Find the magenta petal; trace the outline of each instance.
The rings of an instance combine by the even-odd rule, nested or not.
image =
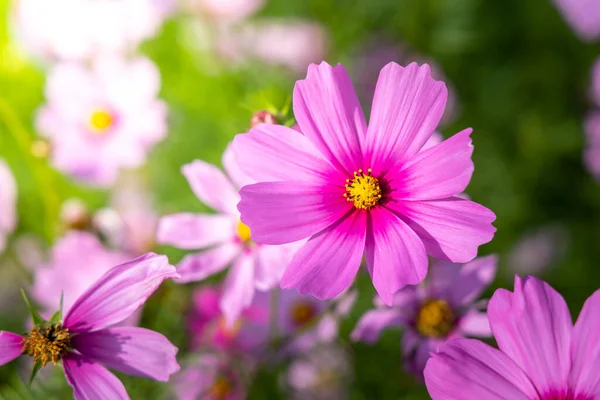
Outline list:
[[[471,309],[460,317],[459,324],[458,328],[462,334],[467,336],[482,337],[491,337],[492,333],[488,318],[486,313],[479,311],[475,309]]]
[[[216,210],[233,215],[237,214],[236,206],[239,201],[239,196],[236,189],[228,178],[220,169],[208,163],[198,160],[192,162],[183,166],[182,171],[194,193],[202,202]]]
[[[460,307],[472,302],[478,298],[482,293],[493,281],[496,274],[498,258],[494,255],[478,258],[464,265],[460,268],[446,294],[448,301],[455,307]]]
[[[300,129],[304,134],[336,168],[350,176],[362,166],[361,142],[363,142],[366,134],[366,124],[363,112],[347,72],[341,64],[333,67],[323,61],[320,65],[310,65],[308,69],[307,78],[296,83],[293,96],[293,111]]]
[[[222,164],[227,174],[237,188],[240,188],[246,185],[251,184],[257,182],[251,178],[245,173],[242,170],[238,160],[234,152],[233,145],[232,141],[226,148],[222,156]]]
[[[220,307],[229,325],[232,326],[244,309],[248,308],[252,302],[255,289],[254,285],[255,259],[252,254],[242,254],[235,262],[228,275],[224,283],[222,295],[220,301]]]
[[[514,294],[504,289],[498,289],[488,303],[488,318],[499,348],[526,372],[540,393],[549,393],[553,390],[566,387],[570,365],[570,347],[572,324],[570,313],[562,296],[546,283],[534,277],[527,277],[523,281],[516,276]]]
[[[19,357],[22,353],[23,347],[23,340],[24,338],[20,335],[5,331],[0,331],[0,366],[5,364]]]
[[[336,170],[323,157],[307,137],[286,126],[262,124],[246,133],[236,136],[232,145],[237,161],[244,172],[251,177],[258,181],[305,181],[312,182],[316,180],[325,182],[333,177],[341,182],[345,182],[345,177]]]
[[[423,146],[434,132],[443,114],[448,94],[445,84],[434,80],[431,76],[429,65],[418,66],[415,62],[404,68],[393,62],[388,64],[381,70],[375,92],[367,136],[367,148],[366,152],[371,158],[370,166],[376,174],[386,171],[394,165],[415,155]]]
[[[367,233],[366,256],[367,264],[372,272],[373,283],[378,293],[386,305],[391,306],[396,292],[407,285],[417,284],[426,277],[428,266],[428,260],[424,245],[420,238],[409,226],[390,211],[382,207],[376,207],[371,209],[369,213],[372,231]]]
[[[241,251],[241,245],[233,242],[227,242],[217,247],[200,252],[186,255],[177,266],[177,272],[181,275],[176,281],[179,283],[184,283],[200,281],[225,269]]]
[[[64,326],[72,332],[82,332],[96,330],[121,322],[144,304],[147,299],[165,279],[174,278],[179,276],[173,266],[169,265],[167,257],[149,253],[129,262],[115,267],[108,271],[94,284],[76,300],[64,319]]]
[[[160,219],[159,225],[157,231],[157,242],[161,244],[165,244],[188,250],[199,249],[221,243],[232,239],[236,234],[236,229],[238,221],[230,215],[218,214],[204,214],[178,213],[165,216]]]
[[[343,197],[345,190],[342,186],[336,186],[298,182],[265,182],[246,186],[240,190],[242,199],[238,206],[242,221],[251,228],[252,239],[261,244],[279,244],[290,243],[313,235],[330,226],[351,210],[352,204]]]
[[[433,400],[530,400],[539,398],[536,390],[523,371],[507,356],[498,350],[478,340],[461,338],[453,340],[440,347],[439,353],[433,355],[427,363],[424,373],[425,380],[428,391]]]
[[[492,239],[496,230],[491,223],[496,219],[493,212],[477,203],[455,196],[443,200],[391,202],[386,206],[397,212],[401,217],[420,237],[425,245],[428,254],[440,259],[464,263],[472,260],[477,254],[478,246],[488,242]]]
[[[120,380],[106,369],[99,365],[86,359],[75,353],[70,353],[63,358],[63,366],[67,381],[73,389],[75,400],[129,400],[129,396]]]
[[[362,341],[368,343],[375,343],[379,338],[382,332],[389,327],[401,327],[406,321],[405,315],[402,312],[395,308],[381,308],[368,311],[361,317],[351,334],[351,339],[354,341]]]
[[[571,345],[572,364],[570,375],[570,387],[574,388],[575,394],[580,395],[584,398],[600,398],[600,375],[597,370],[600,363],[600,289],[587,299],[580,313],[572,332]]]
[[[337,224],[311,237],[305,245],[299,250],[286,270],[281,282],[281,288],[296,288],[301,294],[311,294],[321,300],[332,298],[339,294],[344,290],[349,287],[359,269],[365,244],[366,226],[366,213],[358,211],[340,220]]]
[[[402,165],[400,170],[391,170],[386,179],[390,182],[392,191],[391,196],[397,199],[414,200],[428,200],[441,199],[456,195],[464,191],[470,181],[474,168],[471,158],[473,150],[470,136],[472,129],[469,128],[455,135],[439,144],[419,153]]]
[[[127,374],[166,382],[170,375],[178,371],[179,366],[176,360],[178,349],[161,334],[147,329],[134,327],[115,327],[93,332],[82,333],[74,336],[72,340],[72,346],[86,359]]]

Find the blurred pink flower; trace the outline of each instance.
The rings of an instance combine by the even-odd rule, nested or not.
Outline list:
[[[52,160],[55,166],[68,174],[92,184],[103,186],[111,185],[117,178],[119,169],[123,167],[131,168],[140,166],[145,160],[146,154],[154,144],[164,138],[167,132],[167,112],[165,103],[157,99],[160,83],[160,76],[154,64],[146,58],[138,58],[131,61],[112,59],[98,60],[90,70],[79,64],[66,63],[55,66],[49,75],[46,87],[47,104],[39,111],[37,118],[37,128],[53,143]]]
[[[249,353],[263,347],[268,342],[269,310],[269,304],[268,299],[263,299],[256,295],[252,304],[242,311],[237,320],[230,325],[226,321],[219,305],[223,290],[217,286],[204,286],[195,290],[188,319],[188,330],[195,349],[215,349],[223,351],[240,351]]]
[[[242,377],[231,361],[225,356],[221,354],[204,353],[195,355],[193,360],[186,365],[178,374],[173,377],[172,382],[178,400],[242,400],[246,398],[245,390]],[[244,359],[237,358],[235,362],[239,365],[240,361],[245,366]]]
[[[591,79],[591,96],[597,107],[600,107],[600,57],[595,62],[592,68]]]
[[[514,247],[511,251],[508,258],[508,264],[512,277],[516,274],[522,275],[539,274],[543,273],[548,267],[558,261],[565,251],[568,244],[568,233],[565,228],[559,225],[547,225],[539,228],[532,232],[526,234],[519,239]]]
[[[494,279],[497,266],[497,258],[493,256],[486,256],[462,265],[437,260],[431,266],[427,282],[417,286],[406,287],[396,294],[393,307],[386,307],[379,299],[375,300],[377,308],[366,313],[359,321],[351,336],[353,340],[375,343],[384,329],[391,327],[403,327],[404,331],[402,342],[403,356],[408,371],[420,378],[431,352],[437,351],[438,347],[452,339],[466,335],[482,337],[492,336],[485,312],[480,311],[482,302],[474,302]]]
[[[36,302],[43,308],[42,315],[49,318],[60,306],[61,291],[64,293],[64,309],[68,310],[83,293],[103,275],[113,267],[130,259],[124,254],[110,251],[104,248],[98,239],[93,234],[82,231],[70,231],[52,247],[50,261],[35,267],[33,280],[32,295]]]
[[[174,8],[174,0],[18,0],[15,8],[14,21],[17,38],[22,41],[27,50],[40,57],[50,60],[79,60],[95,58],[101,56],[121,54],[134,49],[140,42],[153,36],[157,33],[163,21]]]
[[[4,250],[6,243],[7,237],[15,230],[17,222],[17,212],[16,208],[17,202],[17,187],[16,182],[10,169],[6,163],[0,158],[0,241],[0,254]]]
[[[157,234],[157,242],[191,250],[207,248],[211,249],[185,256],[178,265],[178,271],[181,275],[180,283],[202,280],[221,271],[229,265],[233,264],[225,281],[220,306],[230,326],[252,302],[255,290],[266,291],[277,285],[285,268],[293,254],[292,246],[272,246],[259,244],[253,241],[250,229],[240,221],[240,216],[236,207],[239,200],[238,188],[253,182],[240,171],[229,146],[223,154],[223,164],[230,177],[228,177],[217,167],[199,160],[183,166],[182,171],[196,196],[207,205],[217,210],[220,214],[203,214],[181,213],[169,215],[161,218]]]
[[[104,367],[108,367],[130,375],[166,382],[179,368],[176,358],[177,348],[159,333],[142,328],[130,327],[113,327],[141,307],[163,281],[177,276],[175,268],[169,264],[166,257],[150,253],[126,263],[112,268],[89,287],[67,310],[63,320],[50,326],[34,326],[30,333],[24,336],[0,330],[0,366],[11,361],[22,354],[29,355],[44,366],[51,361],[54,365],[61,361],[67,381],[72,388],[75,400],[98,399],[129,399],[126,391],[119,379]]]
[[[597,0],[554,0],[555,5],[572,28],[583,40],[590,41],[600,39],[600,7]]]
[[[285,383],[292,400],[320,400],[343,399],[347,398],[347,393],[352,375],[351,362],[347,353],[341,347],[333,345],[316,347],[301,355],[292,362],[287,370]]]
[[[473,171],[471,129],[467,129],[425,151],[420,150],[433,133],[444,111],[447,95],[444,83],[433,80],[428,65],[418,66],[415,62],[404,68],[392,62],[381,71],[368,128],[348,74],[342,65],[335,67],[322,63],[309,66],[307,78],[296,83],[293,99],[294,113],[302,134],[284,126],[264,124],[234,138],[233,148],[241,169],[259,182],[240,189],[241,200],[238,206],[243,222],[252,229],[253,239],[264,244],[282,244],[308,238],[308,242],[298,251],[285,271],[281,281],[282,288],[296,288],[299,292],[323,299],[333,298],[351,285],[360,266],[364,253],[375,288],[385,303],[391,305],[396,292],[406,285],[416,284],[426,277],[428,265],[427,254],[455,262],[468,262],[476,256],[478,246],[493,239],[495,215],[487,208],[458,196],[468,185]]]
[[[241,21],[253,14],[263,6],[266,0],[186,0],[189,9],[193,12],[201,13],[211,20],[222,22],[236,22]]]
[[[531,276],[522,280],[516,275],[513,293],[505,289],[497,289],[489,302],[487,313],[499,350],[478,340],[460,338],[450,341],[431,357],[425,369],[425,379],[428,391],[433,400],[509,399],[546,400],[589,400],[598,399],[600,395],[600,382],[598,372],[600,361],[600,289],[592,294],[585,303],[574,326],[567,304],[562,296],[547,283]]]

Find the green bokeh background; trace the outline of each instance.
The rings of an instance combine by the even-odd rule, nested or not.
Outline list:
[[[592,106],[588,99],[591,64],[600,53],[600,44],[586,44],[576,38],[549,0],[353,0],[271,0],[256,17],[299,17],[320,22],[328,32],[330,48],[326,61],[345,63],[352,75],[358,54],[381,39],[405,45],[439,63],[456,92],[459,104],[458,117],[442,130],[446,137],[467,127],[473,127],[475,173],[467,194],[496,212],[496,239],[480,248],[480,254],[499,253],[501,262],[496,287],[513,287],[506,256],[524,233],[550,223],[564,226],[570,236],[565,254],[542,276],[564,295],[575,317],[586,298],[599,286],[600,189],[596,180],[583,168],[582,155],[584,147],[583,118]],[[210,53],[193,50],[188,44],[188,17],[178,16],[165,24],[159,36],[143,44],[140,51],[155,61],[160,68],[163,83],[161,97],[170,105],[169,137],[154,148],[143,171],[152,190],[157,210],[162,214],[185,210],[205,210],[193,195],[179,171],[181,165],[196,158],[219,164],[222,151],[235,134],[246,131],[253,112],[272,105],[283,108],[289,101],[295,76],[280,68],[253,63],[240,68],[229,68]],[[9,0],[0,0],[0,157],[7,159],[19,183],[19,224],[17,234],[34,233],[50,244],[57,239],[60,202],[74,196],[84,199],[93,210],[106,204],[109,193],[78,185],[51,169],[44,160],[33,158],[28,150],[34,135],[33,116],[43,102],[44,66],[24,57],[11,37],[8,21]],[[362,276],[356,284],[360,291],[359,301],[342,328],[341,340],[350,350],[355,363],[350,395],[350,399],[428,399],[425,389],[404,373],[400,361],[399,331],[388,331],[376,345],[351,344],[347,337],[360,315],[370,307],[374,291],[368,277]],[[167,283],[150,301],[144,312],[143,325],[164,333],[178,345],[184,346],[183,314],[190,290]],[[0,368],[0,399],[63,399],[70,394],[61,375],[29,390],[25,389],[17,362]],[[250,399],[285,398],[277,389],[279,368],[262,369],[251,386]],[[168,398],[167,386],[139,379],[122,377],[133,399]],[[0,329],[23,332],[26,315],[19,298],[0,314]],[[170,248],[158,248],[176,262],[182,254]],[[15,268],[6,261],[15,255],[10,251],[0,257],[4,269]],[[19,285],[28,286],[27,273],[14,272]]]

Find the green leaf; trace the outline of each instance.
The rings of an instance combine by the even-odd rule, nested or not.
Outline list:
[[[35,362],[32,369],[29,380],[27,386],[28,388],[32,386],[31,385],[36,376],[40,369],[41,369],[42,365],[40,362]]]
[[[59,310],[54,313],[48,323],[53,325],[62,321],[63,308],[64,292],[65,291],[61,291],[60,306]]]
[[[21,293],[30,313],[35,326],[38,326],[43,324],[46,322],[37,312],[33,307],[29,301],[25,292],[22,288]]]

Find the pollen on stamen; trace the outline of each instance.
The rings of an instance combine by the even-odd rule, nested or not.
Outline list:
[[[71,335],[66,328],[63,328],[61,323],[48,326],[35,327],[23,338],[23,353],[33,357],[35,362],[40,363],[43,368],[49,361],[56,365],[70,349]]]
[[[378,179],[372,176],[372,171],[370,167],[365,175],[362,169],[354,172],[354,177],[351,179],[346,179],[346,181],[344,197],[354,204],[355,208],[368,210],[379,203],[382,197],[382,191]]]

